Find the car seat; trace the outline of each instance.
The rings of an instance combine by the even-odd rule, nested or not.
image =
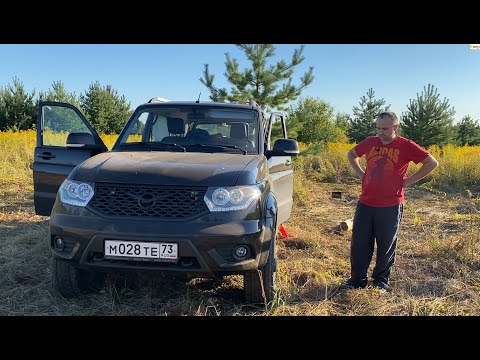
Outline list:
[[[232,125],[231,123],[230,133],[230,137],[233,138],[246,140],[248,138],[247,133],[247,124],[243,123],[233,123]]]
[[[177,140],[182,139],[184,138],[185,128],[184,120],[181,118],[172,118],[168,117],[167,120],[167,125],[170,136],[164,137],[161,142],[170,142],[168,143],[179,141]]]
[[[255,148],[253,142],[248,139],[248,124],[244,123],[232,123],[230,130],[230,136],[232,145],[238,146],[246,150],[251,150]]]

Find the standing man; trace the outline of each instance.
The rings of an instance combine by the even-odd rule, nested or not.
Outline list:
[[[426,176],[438,166],[437,160],[424,149],[411,140],[395,135],[399,125],[397,115],[393,112],[383,112],[376,118],[376,126],[377,136],[371,136],[361,142],[348,152],[348,159],[355,172],[362,181],[362,190],[354,217],[351,245],[351,276],[349,280],[342,284],[341,288],[364,288],[368,285],[367,271],[372,258],[375,240],[377,245],[377,254],[375,267],[372,274],[373,285],[383,292],[388,291],[390,271],[394,263],[398,232],[403,213],[404,189]],[[409,177],[405,177],[410,160],[417,164],[421,162],[422,166],[418,171]],[[366,158],[366,171],[360,165],[359,160],[364,154]]]

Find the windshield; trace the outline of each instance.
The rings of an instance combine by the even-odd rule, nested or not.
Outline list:
[[[168,151],[203,152],[239,152],[247,154],[258,154],[258,139],[257,112],[249,109],[234,109],[189,105],[191,106],[168,106],[145,108],[134,115],[118,143],[117,150],[130,150],[134,148],[144,148],[149,150]],[[173,146],[167,144],[176,144]]]

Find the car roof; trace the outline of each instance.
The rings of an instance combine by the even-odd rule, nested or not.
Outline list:
[[[246,104],[230,103],[208,102],[202,102],[198,103],[194,101],[166,101],[164,102],[157,102],[145,103],[139,106],[158,107],[184,106],[192,106],[205,107],[210,106],[230,108],[245,109],[253,109],[257,107]]]

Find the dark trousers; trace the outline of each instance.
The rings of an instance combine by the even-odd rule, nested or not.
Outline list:
[[[395,260],[397,237],[403,212],[403,204],[390,207],[371,207],[359,202],[357,206],[353,222],[351,246],[351,279],[355,282],[366,284],[368,278],[367,273],[373,254],[375,240],[377,245],[377,250],[376,263],[372,275],[374,283],[382,283],[388,286],[390,273]]]

